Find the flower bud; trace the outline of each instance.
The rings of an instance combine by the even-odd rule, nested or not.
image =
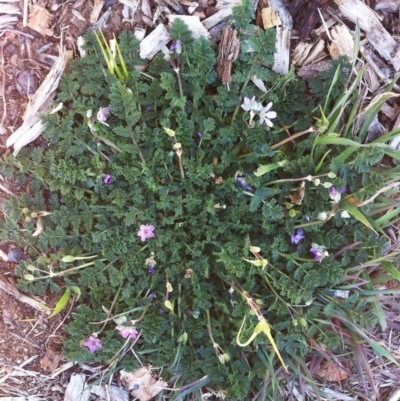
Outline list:
[[[293,326],[296,326],[294,327],[298,326],[298,323],[297,319],[293,319],[292,322]]]
[[[36,270],[35,266],[31,265],[29,265],[25,268],[29,271],[33,271],[32,272]]]
[[[36,218],[37,216],[37,212],[33,212],[29,215],[33,218]]]
[[[306,327],[308,326],[308,324],[306,320],[307,319],[302,318],[301,317],[299,321],[301,325],[301,326]]]
[[[25,274],[23,277],[28,281],[32,281],[34,280],[34,276],[30,274]]]
[[[28,223],[32,221],[32,218],[29,216],[28,215],[25,219],[25,223],[26,222]]]
[[[319,186],[321,182],[320,179],[315,179],[314,184],[315,186]]]
[[[62,262],[67,263],[74,262],[76,260],[74,256],[70,255],[68,255],[64,256],[61,260]]]
[[[324,188],[328,188],[327,189],[333,186],[334,185],[330,182],[324,182],[323,184]]]
[[[29,213],[29,209],[27,208],[23,208],[22,211],[23,214],[25,214]]]
[[[336,178],[336,174],[332,172],[330,172],[329,174],[328,172],[328,176],[331,180],[332,179]]]

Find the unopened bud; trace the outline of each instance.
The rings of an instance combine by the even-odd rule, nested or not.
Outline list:
[[[323,184],[324,188],[330,188],[334,185],[330,182],[324,182]]]
[[[306,320],[307,319],[302,318],[301,317],[299,321],[300,323],[303,327],[307,327],[308,325],[308,324]]]
[[[27,208],[23,208],[22,211],[23,214],[25,214],[29,213],[29,209]]]
[[[70,263],[75,261],[76,260],[74,256],[70,255],[67,255],[65,256],[60,260],[65,263]]]
[[[30,271],[35,271],[36,270],[35,266],[31,265],[29,265],[25,268]]]
[[[33,212],[29,215],[33,218],[36,218],[37,216],[37,212]]]
[[[32,218],[29,216],[28,215],[25,219],[25,223],[26,222],[28,223],[32,221]]]
[[[330,172],[329,174],[328,172],[328,176],[331,180],[332,179],[336,178],[336,174],[332,172]]]

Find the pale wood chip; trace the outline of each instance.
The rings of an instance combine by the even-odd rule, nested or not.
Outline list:
[[[390,61],[396,70],[396,71],[400,71],[400,46],[386,30],[385,30],[375,12],[360,0],[335,0],[335,1],[344,17],[355,23],[359,24],[361,30],[366,33],[366,37],[371,44],[384,59]]]
[[[44,308],[45,304],[41,301],[36,300],[31,297],[24,294],[23,294],[16,289],[15,285],[9,282],[6,278],[0,277],[0,290],[2,290],[7,293],[15,297],[19,301],[27,304],[35,309],[48,314],[51,312],[45,310]]]
[[[215,26],[226,19],[227,18],[231,15],[232,15],[232,9],[230,8],[224,8],[226,9],[222,9],[216,13],[202,21],[204,27],[208,30]]]
[[[129,394],[125,389],[112,385],[106,390],[104,386],[93,385],[95,386],[91,386],[91,393],[97,395],[100,399],[97,401],[129,401]],[[108,397],[109,394],[109,399]]]
[[[86,376],[83,374],[72,374],[68,385],[65,394],[64,401],[88,401],[90,397],[90,391],[89,387],[86,382]]]
[[[267,8],[263,8],[261,12],[263,24],[264,29],[269,29],[282,24],[282,22],[279,16],[279,15],[275,9],[271,7],[265,7]]]
[[[105,2],[102,0],[94,0],[94,2],[92,10],[90,17],[90,22],[91,24],[95,24],[98,21],[100,14]]]
[[[172,38],[165,26],[163,24],[159,24],[156,29],[153,30],[140,44],[140,57],[143,59],[152,59]]]
[[[180,20],[186,24],[191,33],[194,40],[198,39],[201,37],[203,37],[207,39],[209,38],[209,33],[208,31],[197,16],[175,15],[170,15],[168,16],[169,20],[169,25],[172,26],[174,22],[175,21],[179,19]],[[203,21],[204,22],[208,20]]]
[[[283,75],[287,75],[289,71],[290,61],[291,31],[286,29],[281,26],[276,27],[277,38],[276,47],[276,51],[274,55],[274,64],[272,70],[275,72]]]
[[[336,26],[331,30],[330,34],[332,38],[332,42],[329,47],[329,52],[332,58],[335,59],[341,56],[346,56],[350,59],[354,58],[353,57],[354,47],[354,43],[353,38],[348,29],[345,25],[341,24]]]

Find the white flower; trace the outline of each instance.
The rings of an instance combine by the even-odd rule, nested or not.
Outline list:
[[[346,211],[342,211],[341,213],[341,217],[344,218],[349,218],[351,217],[349,213]]]
[[[326,212],[321,212],[323,213],[319,213],[317,219],[320,220],[326,220],[328,216]]]
[[[261,125],[265,122],[269,127],[273,127],[273,123],[269,120],[277,117],[277,113],[273,111],[269,111],[273,105],[271,101],[267,106],[262,108],[259,113],[260,119],[260,125]]]

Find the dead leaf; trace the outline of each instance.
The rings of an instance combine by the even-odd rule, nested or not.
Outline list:
[[[120,373],[121,382],[128,391],[131,391],[131,395],[137,398],[141,401],[149,401],[159,393],[165,388],[167,387],[167,383],[161,379],[157,380],[149,368],[143,367],[133,372],[129,373],[123,370]]]
[[[331,34],[333,42],[329,47],[329,51],[332,59],[336,59],[340,56],[346,56],[352,59],[354,50],[354,43],[353,38],[348,29],[344,24],[333,27]]]
[[[42,233],[44,226],[43,228],[41,217],[39,216],[37,217],[36,226],[36,231],[31,235],[34,237],[38,236]]]
[[[34,5],[30,14],[27,26],[45,36],[53,36],[53,31],[49,27],[52,17],[52,15],[44,8],[37,5]]]
[[[263,25],[264,29],[269,29],[282,24],[282,22],[277,12],[271,7],[267,7],[262,9],[262,15]]]
[[[52,348],[48,348],[40,362],[42,369],[47,370],[49,370],[52,374],[58,366],[61,359],[62,358],[60,353],[51,349]]]
[[[291,203],[297,205],[301,205],[304,198],[305,190],[305,183],[303,180],[300,185],[293,194],[289,194],[288,196],[290,199]]]
[[[349,376],[348,372],[344,369],[331,361],[328,362],[324,364],[321,364],[315,374],[318,377],[322,380],[324,380],[332,382],[341,382],[342,380],[346,380]]]
[[[220,176],[215,179],[215,184],[219,185],[223,183],[223,178]]]

